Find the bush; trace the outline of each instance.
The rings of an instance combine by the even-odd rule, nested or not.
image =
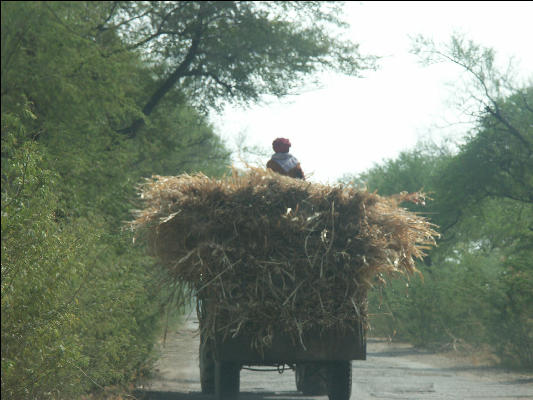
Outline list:
[[[38,398],[71,398],[99,386],[130,380],[148,360],[154,340],[153,335],[157,328],[157,301],[152,293],[151,260],[138,255],[140,250],[133,251],[130,236],[106,234],[106,223],[98,218],[59,218],[56,211],[58,206],[56,175],[52,172],[41,168],[45,155],[36,143],[30,141],[17,146],[17,134],[23,132],[23,126],[17,118],[5,114],[2,119],[3,143],[2,173],[1,276],[1,394],[4,399]]]
[[[372,330],[373,335],[390,337],[409,341],[416,345],[434,347],[454,347],[464,345],[479,346],[488,345],[490,350],[505,364],[520,367],[533,367],[533,318],[533,281],[531,272],[526,268],[511,268],[502,263],[500,258],[494,255],[478,255],[464,256],[460,262],[449,261],[430,267],[420,267],[424,275],[424,280],[416,279],[400,282],[392,282],[385,287],[374,291],[370,296],[370,310]]]

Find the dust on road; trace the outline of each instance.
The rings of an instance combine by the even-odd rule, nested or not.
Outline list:
[[[367,347],[367,361],[352,361],[353,375],[351,400],[386,399],[423,400],[428,399],[471,400],[490,400],[533,399],[533,375],[507,372],[501,369],[477,366],[467,362],[463,358],[455,359],[448,356],[419,351],[407,344],[401,344],[369,339]],[[199,341],[197,320],[190,318],[177,331],[169,332],[153,377],[142,384],[136,396],[145,400],[212,400],[214,396],[202,395],[200,387],[198,351]],[[281,374],[275,371],[261,372],[241,370],[241,400],[297,400],[314,399],[327,400],[327,396],[312,397],[303,395],[296,391],[294,374],[290,369]]]

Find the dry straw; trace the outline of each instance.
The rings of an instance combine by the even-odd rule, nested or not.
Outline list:
[[[359,320],[366,322],[366,293],[371,286],[385,277],[416,273],[415,259],[424,257],[424,251],[434,244],[437,233],[428,219],[398,206],[403,201],[423,201],[423,194],[403,194],[387,197],[341,185],[330,186],[284,177],[265,169],[251,168],[244,173],[234,172],[232,176],[218,180],[200,174],[171,177],[154,176],[141,186],[141,196],[147,208],[136,212],[136,218],[131,224],[169,273],[171,285],[186,285],[191,294],[202,300],[203,334],[208,335],[248,335],[255,346],[267,345],[275,332],[283,331],[298,341],[306,328],[327,328],[349,329]]]

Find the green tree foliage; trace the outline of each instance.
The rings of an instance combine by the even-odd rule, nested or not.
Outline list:
[[[447,60],[459,65],[473,81],[463,104],[471,105],[471,115],[475,116],[476,126],[456,152],[440,151],[436,149],[421,148],[405,153],[352,179],[384,194],[405,190],[430,192],[434,199],[424,208],[416,207],[416,211],[426,213],[431,220],[441,226],[442,238],[437,249],[433,250],[420,268],[424,275],[424,281],[391,282],[388,287],[374,294],[374,306],[381,317],[376,320],[376,329],[380,332],[407,338],[418,344],[440,343],[485,345],[499,356],[502,362],[529,367],[533,365],[533,246],[533,207],[532,203],[533,181],[532,147],[533,143],[533,92],[531,83],[519,85],[496,70],[494,52],[458,38],[453,38],[450,47],[441,50],[432,43],[421,39],[417,43],[417,53],[424,54],[424,61]]]
[[[443,189],[441,202],[447,214],[456,216],[449,221],[451,225],[460,218],[463,209],[467,208],[488,197],[513,199],[519,202],[531,203],[533,190],[533,107],[533,82],[517,83],[516,73],[509,67],[501,73],[496,62],[496,55],[493,49],[485,48],[459,36],[453,36],[449,44],[441,47],[421,36],[414,41],[413,53],[418,54],[423,64],[442,62],[451,62],[463,70],[467,81],[459,106],[476,122],[477,128],[461,149],[459,156],[442,175],[442,184],[445,188],[456,184],[463,188],[462,192],[447,197]]]
[[[2,158],[2,312],[2,396],[9,398],[33,398],[58,387],[45,382],[71,381],[78,378],[68,363],[78,363],[81,358],[80,350],[82,346],[75,332],[77,291],[73,283],[80,283],[83,264],[79,260],[84,258],[94,239],[94,231],[84,235],[84,244],[71,229],[62,229],[56,224],[53,210],[58,200],[51,189],[57,177],[51,172],[38,167],[44,161],[36,143],[27,142],[10,154],[9,160]],[[14,141],[13,131],[24,131],[21,122],[11,115],[2,115],[2,150],[5,143]]]
[[[27,142],[16,151],[2,169],[2,395],[6,398],[71,398],[94,387],[128,379],[144,365],[151,351],[154,328],[157,324],[153,298],[149,261],[125,242],[125,238],[117,238],[107,232],[105,221],[92,217],[71,219],[67,222],[57,218],[59,184],[61,180],[54,172],[40,168],[44,160],[37,143]],[[10,127],[9,122],[3,118],[3,134]]]
[[[65,182],[62,199],[65,203],[63,212],[83,215],[88,212],[108,214],[122,223],[132,206],[125,199],[133,194],[133,186],[143,174],[160,173],[174,174],[182,170],[196,171],[206,169],[206,159],[212,172],[222,172],[213,166],[227,163],[228,155],[219,139],[207,125],[203,117],[186,105],[183,97],[177,93],[168,94],[168,102],[160,104],[160,108],[147,128],[134,139],[128,139],[116,132],[117,128],[141,114],[142,97],[154,84],[152,74],[135,54],[122,51],[115,40],[104,40],[95,33],[98,21],[86,19],[87,10],[98,15],[105,4],[73,3],[53,3],[5,4],[2,38],[6,43],[1,50],[7,54],[2,56],[2,100],[9,110],[16,104],[28,104],[31,111],[38,116],[28,128],[32,136],[21,140],[34,140],[46,147],[51,170],[58,171]],[[147,159],[161,164],[168,160],[166,169],[156,169],[157,165],[147,164]],[[16,41],[17,34],[22,36]]]
[[[91,36],[91,28],[97,25],[101,3],[43,3],[3,2],[2,7],[2,395],[8,398],[70,398],[94,388],[132,379],[148,363],[159,324],[159,300],[152,261],[145,257],[141,249],[132,246],[131,236],[120,229],[134,205],[135,187],[142,176],[202,170],[213,175],[224,171],[229,153],[204,119],[180,97],[180,103],[171,103],[178,95],[169,96],[148,126],[132,141],[116,133],[116,127],[141,113],[136,101],[153,81],[150,71],[136,54],[123,52],[111,53],[117,47],[116,40],[97,40]]]
[[[531,366],[533,339],[532,335],[533,273],[532,269],[533,249],[532,243],[533,208],[531,204],[507,198],[486,197],[468,205],[461,204],[462,210],[459,218],[445,230],[437,248],[431,251],[419,266],[425,279],[389,281],[385,288],[377,290],[372,294],[371,306],[376,317],[373,325],[377,333],[404,338],[421,345],[440,344],[485,346],[496,353],[503,362],[519,366]],[[462,162],[463,152],[453,155],[443,153],[435,158],[435,152],[425,154],[419,150],[414,150],[360,175],[358,179],[367,183],[369,189],[385,194],[397,192],[403,189],[414,191],[423,188],[432,194],[433,199],[425,206],[405,205],[413,210],[426,215],[437,224],[457,218],[456,209],[450,216],[441,199],[461,197],[467,189],[453,182],[451,186],[445,186],[445,176],[456,162]]]
[[[144,102],[141,112],[148,117],[164,97],[176,86],[183,90],[194,105],[202,108],[211,107],[218,108],[228,100],[246,104],[259,101],[262,95],[284,96],[303,83],[306,76],[319,70],[330,69],[356,76],[362,70],[375,67],[375,57],[361,55],[356,44],[347,40],[342,40],[330,33],[346,26],[339,18],[340,9],[338,4],[322,2],[293,2],[213,1],[191,2],[140,2],[120,3],[110,9],[108,21],[101,29],[112,31],[123,37],[128,49],[146,49],[152,63],[157,64],[158,76],[157,83]],[[134,137],[144,122],[141,118],[120,131]]]

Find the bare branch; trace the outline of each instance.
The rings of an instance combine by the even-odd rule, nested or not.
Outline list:
[[[165,80],[151,97],[143,108],[142,111],[145,116],[149,116],[157,105],[168,91],[170,91],[174,86],[186,73],[197,54],[204,28],[201,22],[197,25],[195,33],[188,51],[185,57],[178,67]],[[135,137],[136,133],[144,124],[144,119],[138,119],[128,127],[117,131],[118,133],[125,134],[131,138]]]
[[[162,30],[169,17],[175,12],[182,8],[182,6],[180,3],[178,6],[170,10],[162,19],[156,31],[156,32],[137,43],[126,47],[129,51],[130,50],[138,48],[151,41],[159,36],[163,34],[172,34],[181,35],[186,32],[174,32],[170,33]]]
[[[115,12],[118,8],[119,3],[118,1],[114,1],[111,9],[108,16],[104,19],[105,20],[93,29],[102,32],[110,29],[105,26],[113,17]]]
[[[484,105],[484,110],[495,118],[507,128],[509,133],[519,140],[531,152],[531,144],[526,140],[518,129],[517,129],[504,117],[497,100],[491,94],[486,82],[485,78],[470,65],[461,61],[456,58],[435,49],[432,53],[433,53],[461,67],[473,76],[481,87],[485,96],[491,104],[491,106],[487,105],[482,99],[476,98],[472,93],[472,97],[481,104]]]

